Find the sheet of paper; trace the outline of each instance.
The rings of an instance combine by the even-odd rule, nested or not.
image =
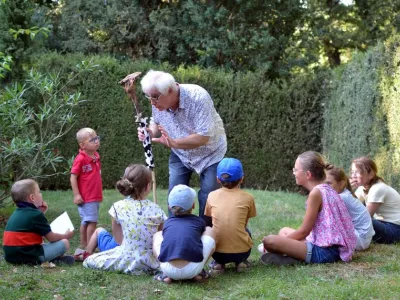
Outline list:
[[[72,231],[74,230],[74,227],[67,213],[68,212],[65,212],[62,214],[53,221],[50,225],[51,228],[53,232],[57,233],[64,234],[68,229]]]

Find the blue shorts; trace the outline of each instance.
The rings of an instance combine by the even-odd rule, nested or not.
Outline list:
[[[81,218],[81,225],[87,225],[87,223],[97,223],[98,221],[98,215],[100,202],[88,202],[90,203],[85,203],[81,205],[78,205],[78,211]]]
[[[110,250],[120,245],[115,241],[115,240],[112,235],[108,231],[104,230],[103,230],[98,233],[98,247],[100,251],[101,252],[105,251]]]
[[[44,250],[44,254],[43,256],[39,256],[39,259],[41,263],[51,261],[56,258],[63,255],[66,251],[66,247],[63,241],[59,239],[59,241],[51,243],[46,243],[42,244],[43,250]]]
[[[335,262],[340,261],[339,247],[337,246],[325,247],[325,248],[317,246],[309,242],[307,242],[307,255],[305,261],[307,263],[331,263]]]

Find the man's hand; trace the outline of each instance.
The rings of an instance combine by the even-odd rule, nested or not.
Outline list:
[[[143,142],[145,138],[145,134],[143,133],[143,129],[140,127],[137,128],[138,134],[138,139],[142,142]],[[151,139],[153,137],[153,133],[151,129],[147,127],[145,130],[147,131],[150,136]]]
[[[78,205],[82,205],[84,202],[80,194],[78,194],[74,196],[74,204]]]
[[[46,202],[44,201],[42,201],[42,204],[37,208],[44,214],[47,212],[48,208],[48,206]]]
[[[173,148],[174,143],[174,139],[170,138],[168,134],[165,130],[160,124],[158,127],[158,128],[161,134],[161,137],[157,138],[152,138],[152,141],[158,143],[162,144],[167,147],[169,148]]]

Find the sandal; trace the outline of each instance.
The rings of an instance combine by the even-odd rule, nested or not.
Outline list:
[[[91,254],[86,251],[83,252],[78,254],[75,254],[74,257],[75,261],[83,262],[86,258],[90,256]]]
[[[267,253],[269,252],[265,253],[261,256],[261,262],[264,264],[283,265],[292,265],[301,263],[301,261],[296,259],[289,256],[273,253]]]
[[[202,269],[202,270],[199,274],[192,278],[193,282],[199,283],[203,283],[207,281],[210,277],[210,274],[205,271],[205,269]]]
[[[220,274],[225,272],[225,264],[220,264],[213,260],[209,265],[210,269],[210,273],[215,274]]]
[[[251,263],[247,260],[244,261],[238,264],[236,264],[236,271],[238,272],[242,272],[247,270],[251,267]]]
[[[161,272],[159,272],[152,278],[155,280],[163,283],[168,284],[172,283],[173,280],[166,275],[166,274],[160,271]]]

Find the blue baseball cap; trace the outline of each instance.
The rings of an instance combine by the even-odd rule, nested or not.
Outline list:
[[[244,176],[242,164],[241,164],[240,160],[233,158],[225,158],[218,164],[217,169],[217,175],[218,179],[222,182],[232,182],[240,179]]]
[[[182,209],[186,211],[192,208],[193,206],[194,201],[197,195],[195,190],[185,185],[181,184],[179,184],[174,187],[169,194],[168,201],[168,203],[171,208],[175,206],[181,207]]]

